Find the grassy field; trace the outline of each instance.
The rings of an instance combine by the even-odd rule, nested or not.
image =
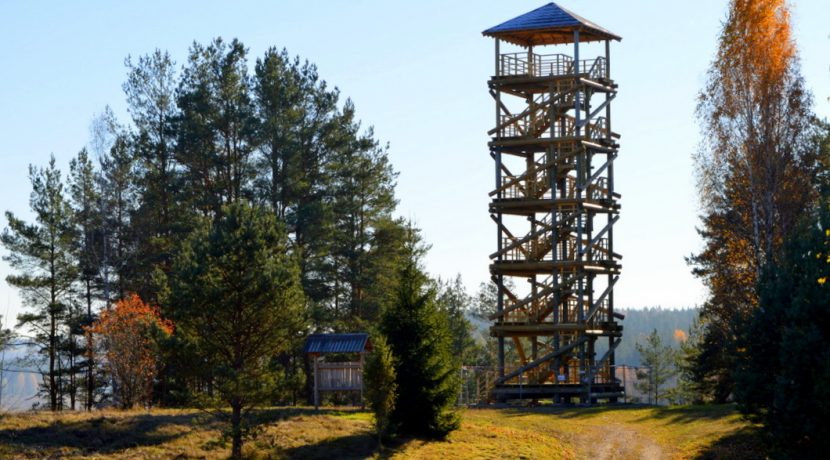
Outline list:
[[[443,460],[476,458],[603,459],[764,458],[756,429],[741,420],[731,406],[717,406],[672,408],[618,407],[609,408],[544,408],[470,409],[463,411],[463,426],[445,441],[402,440],[379,451],[370,431],[371,417],[368,413],[351,409],[315,411],[311,409],[273,408],[260,413],[266,423],[256,439],[247,443],[245,451],[250,458],[296,458],[313,459],[350,458],[439,459]],[[52,414],[42,413],[6,415],[0,418],[0,458],[23,459],[37,458],[204,459],[226,458],[230,449],[216,442],[222,428],[216,420],[192,410],[154,410],[150,412],[111,412]]]

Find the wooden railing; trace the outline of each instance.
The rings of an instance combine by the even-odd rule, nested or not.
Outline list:
[[[551,133],[556,138],[577,137],[597,141],[609,139],[612,135],[608,127],[608,123],[606,117],[596,117],[593,122],[581,124],[581,129],[578,133],[576,119],[569,115],[557,116],[551,126],[549,114],[545,111],[519,116],[515,114],[499,114],[499,124],[501,128],[496,131],[501,138],[545,138]]]
[[[528,60],[528,53],[519,52],[517,53],[504,53],[499,56],[498,76],[514,76],[537,77],[564,76],[573,74],[586,75],[592,79],[602,79],[608,77],[608,71],[607,60],[602,56],[592,59],[581,60],[575,63],[573,57],[563,54],[554,54],[544,55],[532,54]]]

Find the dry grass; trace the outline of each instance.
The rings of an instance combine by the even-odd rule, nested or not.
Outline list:
[[[635,407],[592,408],[472,409],[463,411],[463,426],[444,441],[403,440],[379,452],[371,432],[371,415],[351,409],[314,411],[310,409],[276,408],[263,411],[261,416],[266,423],[256,439],[247,443],[245,453],[250,458],[356,459],[363,458],[429,459],[514,458],[574,459],[579,458],[763,458],[755,429],[740,419],[731,406],[708,406],[689,408],[657,408]],[[0,458],[19,459],[43,458],[200,459],[227,458],[228,448],[216,442],[222,427],[217,421],[194,410],[154,410],[146,411],[48,414],[44,413],[19,414],[0,417]]]

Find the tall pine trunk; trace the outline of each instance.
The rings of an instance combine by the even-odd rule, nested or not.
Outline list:
[[[232,453],[231,457],[234,459],[242,459],[242,438],[241,415],[241,404],[237,397],[231,402],[232,410],[232,415],[231,419],[232,427]]]
[[[87,387],[86,410],[91,411],[93,403],[94,383],[94,358],[93,339],[92,334],[87,334]],[[92,324],[92,307],[91,284],[89,278],[86,283],[87,318],[88,324]]]

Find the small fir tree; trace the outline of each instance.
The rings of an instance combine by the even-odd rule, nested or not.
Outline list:
[[[400,433],[433,437],[443,437],[460,426],[460,418],[453,408],[460,389],[458,361],[452,356],[452,343],[446,314],[437,307],[435,291],[427,287],[429,281],[419,264],[424,250],[414,237],[414,232],[410,230],[410,236],[406,244],[406,254],[400,272],[397,290],[397,301],[389,306],[383,317],[382,327],[395,357],[395,370],[397,377],[398,399],[390,419]]]
[[[364,376],[366,392],[365,393],[368,404],[374,415],[375,423],[375,430],[378,437],[378,443],[382,446],[382,438],[390,433],[390,416],[395,406],[397,385],[395,382],[396,378],[393,355],[383,335],[377,335],[373,340],[373,349],[367,359],[364,370]]]

